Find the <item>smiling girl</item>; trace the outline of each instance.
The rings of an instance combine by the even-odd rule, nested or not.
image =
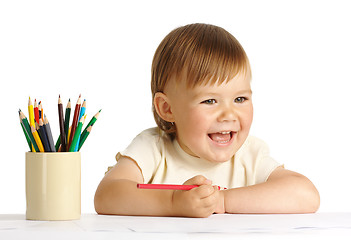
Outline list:
[[[244,49],[232,35],[222,28],[206,24],[191,24],[176,29],[167,35],[156,50],[152,66],[152,77],[151,86],[153,97],[153,112],[158,127],[145,130],[137,136],[127,148],[116,155],[117,163],[105,176],[98,187],[95,196],[95,209],[100,214],[206,217],[214,213],[306,213],[318,211],[319,203],[319,195],[314,185],[303,175],[287,170],[280,164],[270,157],[267,145],[261,140],[249,135],[253,114],[250,65]],[[195,185],[200,186],[187,191],[179,190],[138,189],[137,183],[161,183]],[[227,189],[219,190],[217,185]]]

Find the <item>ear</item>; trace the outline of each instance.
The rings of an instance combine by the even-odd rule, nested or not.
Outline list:
[[[164,93],[158,92],[157,92],[154,97],[154,106],[156,111],[159,116],[159,117],[168,122],[174,122],[174,119],[170,102],[168,98]]]

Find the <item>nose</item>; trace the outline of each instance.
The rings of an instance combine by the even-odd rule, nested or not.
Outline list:
[[[234,106],[230,106],[226,105],[221,107],[220,112],[217,119],[219,123],[220,122],[231,121],[235,121],[239,118],[238,117]]]

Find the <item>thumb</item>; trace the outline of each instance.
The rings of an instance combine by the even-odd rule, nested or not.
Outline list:
[[[211,185],[212,183],[212,181],[201,175],[198,175],[190,179],[185,182],[184,181],[184,185]]]

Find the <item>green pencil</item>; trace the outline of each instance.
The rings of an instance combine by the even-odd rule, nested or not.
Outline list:
[[[22,112],[20,108],[19,111],[20,119],[21,119],[27,133],[36,152],[39,152],[39,149],[33,136],[31,130],[29,123],[26,117],[23,112]]]
[[[86,139],[85,135],[87,134],[87,131],[88,127],[92,126],[96,121],[97,120],[100,113],[102,109],[100,109],[92,118],[89,122],[84,130],[81,135],[81,138],[85,137]]]
[[[84,116],[82,116],[78,124],[72,140],[72,142],[69,149],[69,152],[74,152],[75,148],[77,144],[77,142],[82,130],[82,127],[84,123],[86,116],[85,114]]]
[[[84,137],[82,133],[82,135],[79,143],[78,151],[80,151],[81,148],[85,141],[89,135],[93,126],[94,125],[92,125],[88,127],[85,134],[84,133]]]
[[[23,131],[25,135],[26,139],[27,142],[30,149],[30,151],[32,151],[31,142],[31,141],[28,135],[22,122],[21,117],[20,119],[20,124]]]

